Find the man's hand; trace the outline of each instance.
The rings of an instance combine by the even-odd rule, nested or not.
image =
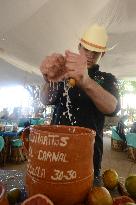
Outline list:
[[[66,79],[71,78],[75,79],[76,83],[79,84],[83,78],[86,78],[88,76],[87,71],[87,59],[85,55],[83,54],[78,54],[71,52],[67,50],[65,53],[66,59],[66,65],[65,63],[66,68],[66,72],[65,77]]]
[[[42,63],[40,67],[40,69],[44,77],[45,78],[50,81],[52,81],[56,82],[62,80],[64,76],[66,70],[65,67],[65,59],[63,55],[55,53],[54,52],[51,56],[47,56]]]

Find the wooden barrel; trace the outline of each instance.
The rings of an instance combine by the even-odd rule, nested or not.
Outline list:
[[[93,155],[95,136],[95,132],[87,128],[71,126],[53,125],[48,125],[42,126],[35,126],[31,129],[30,136],[29,152],[27,168],[26,182],[26,186],[29,196],[39,193],[45,194],[53,201],[55,205],[72,205],[83,201],[92,185],[93,181]]]
[[[0,205],[9,205],[6,195],[6,193],[4,185],[0,182]]]

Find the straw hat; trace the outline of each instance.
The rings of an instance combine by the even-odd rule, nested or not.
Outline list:
[[[108,37],[106,30],[104,27],[97,24],[95,24],[92,26],[85,32],[80,40],[81,45],[82,45],[87,49],[91,51],[102,52],[106,52],[104,51],[111,50],[106,47],[107,43]]]

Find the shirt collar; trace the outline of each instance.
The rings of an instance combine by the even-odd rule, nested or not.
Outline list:
[[[88,68],[88,75],[90,76],[94,75],[98,70],[99,72],[99,65],[98,64],[94,64],[92,67]]]

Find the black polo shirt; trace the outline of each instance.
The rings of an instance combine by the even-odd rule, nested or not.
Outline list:
[[[62,81],[60,84],[59,82],[59,90],[56,102],[55,101],[55,106],[53,115],[52,124],[71,125],[85,127],[94,129],[96,131],[97,135],[101,135],[103,130],[104,123],[104,119],[105,115],[97,109],[95,105],[88,95],[80,88],[78,86],[72,87],[68,90],[68,92],[69,104],[67,100],[67,95],[65,95],[64,84]],[[112,75],[112,74],[99,71],[99,65],[94,65],[93,68],[89,69],[88,70],[89,77],[93,79],[106,90],[116,97],[117,98],[118,102],[116,109],[114,113],[111,113],[111,115],[115,115],[119,110],[120,107],[119,102],[118,86],[116,78]],[[68,114],[68,110],[66,106],[68,104],[70,116],[70,118]]]

